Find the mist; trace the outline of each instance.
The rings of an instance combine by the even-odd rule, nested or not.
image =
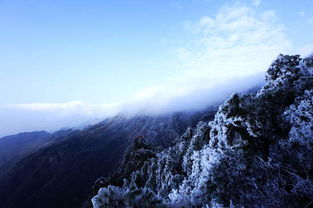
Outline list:
[[[43,103],[21,104],[0,106],[0,136],[9,135],[27,131],[44,130],[52,132],[60,129],[69,128],[78,129],[101,121],[106,118],[114,116],[119,114],[130,117],[139,115],[158,116],[177,112],[202,110],[210,106],[219,105],[233,93],[242,93],[248,90],[258,88],[264,81],[264,73],[258,73],[245,77],[241,77],[234,79],[228,79],[208,88],[198,88],[180,91],[184,87],[177,84],[177,87],[157,89],[147,97],[141,97],[135,96],[125,103],[120,104],[102,105],[95,105],[85,104],[77,101],[65,103]],[[194,82],[200,83],[202,82],[209,84],[210,80],[203,79]]]
[[[198,111],[210,106],[219,105],[233,93],[242,93],[252,89],[256,89],[264,83],[264,74],[267,68],[279,53],[293,54],[298,53],[305,55],[306,51],[311,51],[311,46],[302,47],[302,46],[295,47],[292,40],[287,37],[282,24],[274,11],[270,10],[259,10],[257,5],[251,4],[226,4],[219,9],[216,15],[203,16],[196,20],[187,20],[183,22],[181,32],[191,36],[193,38],[181,39],[169,49],[171,55],[165,64],[161,61],[153,62],[149,65],[138,66],[143,73],[150,65],[156,70],[160,69],[167,70],[168,73],[151,73],[146,79],[133,76],[132,70],[122,73],[116,73],[112,71],[112,81],[118,83],[110,92],[123,95],[126,101],[115,103],[96,104],[70,100],[64,103],[24,103],[0,105],[0,136],[29,131],[40,130],[55,131],[62,128],[83,128],[88,125],[96,123],[106,118],[120,114],[128,116],[143,115],[155,116],[184,111]],[[86,89],[81,84],[89,77],[83,76],[80,82],[68,83],[63,88],[79,87],[75,88],[79,94],[87,94],[91,91],[95,98],[101,97],[109,99],[100,86],[91,84],[92,90]],[[132,95],[126,93],[128,87],[135,83],[139,83],[137,88],[142,90]],[[160,83],[156,86],[139,85],[143,82],[153,81],[154,76],[161,76],[153,83]],[[123,82],[118,82],[115,76],[124,76]],[[145,57],[141,57],[137,63],[146,62]],[[90,72],[89,81],[97,76]],[[25,93],[25,97],[34,93],[30,91]],[[106,82],[102,83],[108,87],[112,87]],[[50,100],[56,99],[51,96]]]
[[[225,101],[232,93],[244,93],[249,91],[258,89],[265,82],[264,73],[257,73],[249,76],[233,78],[218,82],[207,88],[198,88],[190,90],[186,90],[183,92],[177,93],[179,87],[183,88],[185,86],[176,86],[176,88],[163,88],[155,92],[147,98],[147,97],[133,101],[123,105],[121,109],[121,113],[128,116],[141,115],[145,115],[156,116],[178,112],[189,111],[198,111],[213,106],[219,105]],[[195,82],[209,82],[213,80],[196,80]]]
[[[83,128],[88,125],[96,123],[107,117],[115,115],[117,112],[114,106],[106,105],[90,105],[79,102],[60,103],[40,103],[24,104],[6,105],[0,106],[0,136],[9,135],[24,132],[39,130],[43,130],[51,132],[61,129],[72,128],[76,129]]]

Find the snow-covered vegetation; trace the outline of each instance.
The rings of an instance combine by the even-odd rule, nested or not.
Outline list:
[[[112,177],[99,179],[95,184],[94,189],[99,193],[92,198],[92,203],[94,208],[108,207],[112,208],[117,207],[142,208],[147,207],[206,207],[308,207],[313,206],[313,56],[302,59],[298,56],[279,55],[269,68],[266,75],[266,84],[256,92],[242,95],[234,94],[220,106],[214,120],[210,122],[200,122],[194,129],[188,128],[183,136],[176,139],[173,146],[162,150],[153,147],[143,138],[137,138],[125,154],[124,159],[119,168]]]

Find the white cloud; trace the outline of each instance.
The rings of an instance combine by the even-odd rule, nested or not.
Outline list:
[[[209,104],[213,104],[224,99],[233,92],[239,92],[261,83],[265,72],[273,59],[280,53],[290,53],[293,49],[291,43],[284,33],[284,26],[280,24],[275,12],[270,10],[259,12],[257,8],[262,1],[253,1],[250,5],[230,4],[223,6],[215,16],[204,16],[195,22],[186,20],[183,26],[186,32],[190,32],[193,38],[189,40],[181,40],[174,52],[177,58],[174,62],[173,69],[168,73],[174,75],[169,78],[167,83],[144,89],[130,98],[128,102],[120,105],[90,105],[79,102],[57,103],[38,103],[4,106],[0,107],[0,134],[41,129],[54,130],[62,127],[79,125],[84,121],[88,122],[113,115],[120,111],[130,113],[163,113],[175,111],[200,109]],[[312,46],[306,46],[298,51],[303,52],[311,50]]]
[[[0,136],[11,134],[19,132],[38,130],[43,130],[54,131],[66,127],[75,127],[100,121],[105,118],[116,114],[120,109],[120,105],[91,105],[76,101],[71,102],[61,103],[38,103],[22,104],[4,105],[0,106]]]
[[[193,42],[187,42],[176,50],[178,57],[183,64],[176,72],[181,76],[178,78],[187,80],[206,77],[218,82],[222,79],[228,79],[232,77],[239,77],[253,74],[259,72],[265,71],[272,60],[280,53],[284,53],[289,52],[292,47],[290,41],[284,36],[284,27],[278,23],[276,15],[274,11],[270,11],[258,12],[253,6],[237,5],[227,5],[221,8],[216,16],[211,16],[203,17],[197,22],[186,21],[185,26],[188,30],[195,34]]]
[[[208,79],[189,80],[189,83],[177,83],[174,85],[168,85],[151,88],[142,91],[136,95],[136,96],[123,106],[122,111],[125,115],[144,114],[153,115],[164,114],[174,112],[189,111],[200,110],[212,105],[219,104],[235,92],[239,93],[251,88],[258,87],[264,82],[264,73],[258,73],[253,75],[237,78],[229,79],[213,84],[208,87],[207,86]]]
[[[231,92],[244,90],[261,83],[264,78],[264,74],[271,62],[280,53],[289,53],[292,48],[291,42],[285,37],[284,30],[284,26],[280,24],[275,12],[271,10],[259,12],[256,7],[260,5],[261,1],[255,1],[250,5],[230,4],[223,6],[215,16],[205,16],[194,22],[188,20],[183,23],[183,28],[193,35],[193,39],[183,42],[174,50],[177,57],[176,63],[178,63],[169,83],[160,86],[156,86],[143,90],[134,97],[127,105],[133,107],[127,108],[132,110],[136,109],[141,112],[167,112],[188,109],[194,109],[203,107],[204,103],[208,104],[216,102],[227,96]],[[199,93],[204,96],[201,98],[195,96]]]
[[[15,104],[7,105],[4,107],[11,108],[22,109],[41,112],[39,111],[46,112],[55,112],[56,116],[63,117],[73,113],[89,116],[92,116],[97,115],[101,117],[113,114],[115,114],[118,109],[119,106],[116,104],[110,104],[96,105],[86,104],[82,102],[78,101],[71,101],[73,102],[57,103],[35,103],[19,104]]]

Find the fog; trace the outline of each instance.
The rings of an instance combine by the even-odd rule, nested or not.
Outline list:
[[[0,106],[0,136],[3,136],[23,132],[38,130],[54,131],[65,128],[83,128],[84,126],[92,124],[102,120],[102,119],[116,114],[116,110],[113,106],[107,105],[89,105],[78,102],[70,102],[68,103],[56,103],[52,104],[48,103],[38,103],[28,104],[10,105]]]
[[[94,124],[106,118],[119,114],[128,116],[143,115],[157,116],[167,114],[174,112],[191,111],[201,110],[207,107],[221,103],[233,93],[241,93],[254,88],[258,87],[263,83],[264,77],[264,73],[260,73],[249,76],[222,81],[208,88],[200,88],[185,90],[180,90],[184,87],[179,85],[171,88],[166,87],[154,90],[154,93],[147,94],[150,96],[135,96],[126,103],[106,105],[92,105],[79,102],[57,103],[37,103],[0,106],[0,136],[15,134],[20,132],[24,132],[38,130],[54,131],[65,128],[82,128],[88,125]],[[202,82],[209,84],[210,80],[195,80],[198,84]]]
[[[285,34],[284,25],[277,21],[276,13],[272,11],[259,11],[256,5],[227,4],[219,9],[216,15],[204,16],[192,21],[186,20],[183,25],[185,32],[193,37],[187,40],[180,40],[178,45],[173,48],[173,55],[176,59],[170,60],[168,70],[168,77],[158,77],[163,83],[158,86],[153,86],[143,89],[132,96],[128,97],[127,102],[112,104],[108,103],[100,104],[85,103],[78,101],[71,101],[64,103],[32,103],[5,105],[0,106],[0,136],[26,131],[41,130],[53,131],[63,128],[82,128],[87,125],[98,122],[105,118],[119,114],[130,116],[139,115],[147,115],[156,116],[173,112],[201,110],[209,106],[220,104],[233,93],[241,93],[259,87],[264,81],[264,73],[271,62],[280,53],[299,53],[306,54],[302,50],[295,48],[292,41]],[[111,89],[119,92],[123,92],[123,89]],[[129,83],[119,85],[127,88]],[[106,96],[106,94],[98,94],[95,96]],[[144,66],[140,70],[145,71]],[[122,76],[128,77],[127,74]]]
[[[233,93],[243,93],[257,89],[264,83],[264,73],[256,73],[256,74],[244,77],[240,77],[217,82],[213,85],[207,88],[199,88],[177,92],[177,91],[185,86],[179,86],[179,85],[174,88],[163,88],[156,91],[148,97],[146,97],[124,104],[121,109],[121,113],[131,116],[136,115],[146,115],[157,116],[161,114],[166,114],[185,111],[199,111],[211,106],[219,105]],[[199,80],[196,82],[210,82],[210,80]]]

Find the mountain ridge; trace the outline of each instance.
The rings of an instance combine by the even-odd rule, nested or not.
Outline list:
[[[172,146],[159,151],[144,145],[138,145],[126,154],[134,157],[124,157],[124,161],[119,169],[128,170],[126,175],[121,171],[117,171],[115,178],[103,178],[97,181],[94,187],[96,195],[91,199],[92,205],[87,205],[95,208],[118,207],[141,208],[156,207],[183,207],[187,208],[198,207],[214,208],[231,207],[311,207],[313,198],[313,78],[313,56],[302,59],[298,56],[279,55],[269,68],[266,75],[266,83],[258,92],[240,95],[234,94],[220,106],[213,120],[208,122],[199,122],[195,128],[188,128],[184,135]],[[151,156],[139,158],[135,155],[152,150]],[[133,166],[130,172],[127,164],[142,164]]]
[[[106,119],[99,123],[85,128],[81,130],[74,130],[62,138],[58,138],[54,143],[27,156],[21,160],[4,176],[0,180],[0,206],[9,207],[75,207],[81,206],[90,193],[93,182],[102,175],[107,176],[115,168],[122,158],[124,152],[134,138],[140,135],[144,135],[149,138],[152,144],[166,147],[189,126],[193,126],[200,120],[212,119],[216,109],[212,108],[205,111],[184,113],[176,113],[157,117],[145,116],[126,117],[121,115]],[[102,161],[102,166],[97,165]]]

